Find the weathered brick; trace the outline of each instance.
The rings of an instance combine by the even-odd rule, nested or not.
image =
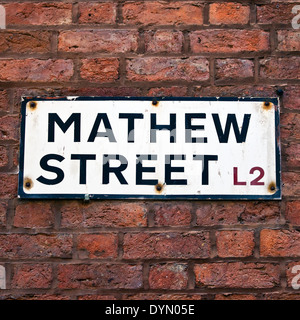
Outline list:
[[[258,202],[260,201],[248,202],[243,201],[235,202],[230,201],[226,202],[198,202],[196,208],[197,225],[202,226],[228,225],[241,224],[274,223],[279,222],[280,216],[280,206],[278,203],[270,202]]]
[[[282,58],[272,57],[260,60],[260,76],[265,79],[300,79],[300,57],[286,57]]]
[[[223,257],[245,257],[253,255],[255,245],[254,238],[254,231],[243,231],[239,230],[231,231],[216,231],[216,241],[218,256]]]
[[[16,294],[12,294],[2,295],[0,296],[0,300],[43,300],[47,301],[52,300],[71,300],[71,297],[67,295],[59,294],[36,294],[28,293],[29,294],[16,293],[18,294],[14,293]]]
[[[191,222],[191,214],[192,206],[189,204],[175,204],[168,203],[164,204],[155,204],[152,209],[154,214],[154,226],[189,226]]]
[[[8,165],[8,156],[9,150],[8,152],[8,147],[4,146],[0,146],[0,168],[5,167]]]
[[[300,209],[300,201],[290,201],[286,203],[286,207],[285,216],[288,223],[295,225],[300,225],[300,213],[299,215]]]
[[[283,195],[286,196],[299,197],[300,195],[300,173],[298,172],[283,172],[282,175],[283,186],[282,191],[283,189]]]
[[[64,264],[58,266],[58,288],[65,289],[85,289],[92,288],[115,289],[136,289],[141,288],[143,284],[142,275],[142,265],[117,264],[113,264]]]
[[[178,80],[193,81],[204,81],[209,79],[209,61],[205,58],[192,57],[190,58],[179,58],[157,57],[148,57],[144,58],[139,58],[127,59],[127,79],[133,81],[174,81]]]
[[[0,140],[7,141],[19,141],[19,133],[20,121],[18,116],[6,115],[7,116],[0,117]]]
[[[156,31],[149,31],[145,32],[144,36],[145,40],[145,48],[146,52],[153,53],[163,53],[161,52],[170,53],[179,53],[182,51],[184,38],[182,31],[161,30]]]
[[[0,33],[0,53],[47,53],[51,51],[51,32],[45,31],[8,31],[10,32]]]
[[[232,29],[230,30],[202,30],[194,31],[190,33],[191,48],[192,52],[197,53],[233,53],[254,52],[267,51],[270,49],[269,40],[269,33],[261,30],[248,30]]]
[[[69,228],[85,227],[89,228],[98,227],[143,227],[147,226],[147,212],[145,207],[142,203],[136,202],[129,203],[119,202],[110,202],[106,201],[88,204],[83,206],[81,202],[73,201],[64,203],[61,209],[61,226]]]
[[[78,19],[79,23],[84,24],[114,24],[116,20],[116,12],[117,12],[115,3],[104,2],[102,3],[95,3],[89,2],[91,3],[79,3],[78,9],[79,15]]]
[[[280,51],[290,52],[291,51],[300,51],[300,35],[298,31],[282,30],[281,30],[277,32],[278,36],[278,44],[277,49]]]
[[[71,258],[72,254],[72,235],[68,235],[64,234],[60,235],[45,235],[39,234],[35,235],[19,234],[9,234],[5,235],[0,235],[0,240],[1,244],[0,251],[0,257],[9,259],[40,258]]]
[[[8,205],[7,201],[0,201],[0,228],[6,226],[6,214],[8,206]]]
[[[178,293],[174,294],[170,293],[171,294],[165,293],[166,294],[156,293],[140,293],[136,294],[126,294],[122,295],[122,300],[174,300],[201,300],[203,295],[201,294],[182,294]]]
[[[20,264],[14,266],[13,270],[12,285],[11,283],[12,288],[21,289],[45,289],[50,288],[52,280],[52,266],[49,264]]]
[[[285,114],[281,114],[280,122],[281,128],[280,135],[281,133],[281,139],[284,140],[289,140],[300,139],[300,114],[294,113],[283,113]]]
[[[73,64],[72,60],[64,60],[60,59],[56,60],[47,59],[49,60],[33,59],[29,59],[20,60],[14,59],[0,59],[0,81],[34,82],[69,81],[73,74]]]
[[[136,31],[122,30],[79,30],[75,31],[63,31],[59,33],[58,51],[73,52],[77,53],[80,52],[87,53],[91,52],[112,53],[120,53],[135,52],[138,47],[138,34]]]
[[[208,258],[210,253],[210,247],[209,232],[200,232],[178,233],[173,232],[171,233],[126,233],[124,237],[123,254],[123,259],[135,259],[174,258],[182,259],[197,258]]]
[[[183,97],[187,95],[187,87],[181,86],[173,86],[169,87],[160,87],[150,88],[147,94],[147,96],[162,97],[162,96],[166,97],[166,96],[170,97],[174,96],[175,97]]]
[[[235,96],[242,97],[257,97],[276,96],[276,90],[277,88],[273,85],[267,85],[269,86],[261,85],[244,85],[236,84],[238,85],[206,86],[196,86],[194,89],[194,95],[202,97],[214,97],[218,96],[229,97]]]
[[[107,258],[116,258],[118,254],[118,239],[117,234],[106,234],[82,234],[78,236],[77,245],[77,250],[79,250],[79,258],[81,259],[88,258],[92,259]]]
[[[78,300],[117,300],[115,296],[111,295],[95,295],[92,294],[88,295],[82,295],[77,297]]]
[[[8,91],[6,90],[0,90],[0,111],[3,112],[9,112],[9,104]]]
[[[260,256],[287,257],[300,257],[300,232],[295,230],[294,231],[286,230],[281,230],[265,229],[261,231],[260,238]]]
[[[300,300],[300,294],[296,292],[295,293],[293,292],[276,292],[272,293],[267,293],[262,296],[261,300],[296,300]]]
[[[250,7],[247,5],[243,5],[239,3],[234,3],[230,2],[228,3],[216,3],[210,4],[209,9],[209,20],[210,24],[219,25],[223,24],[227,25],[234,24],[248,24],[250,17]]]
[[[282,159],[283,163],[287,166],[294,167],[300,167],[300,145],[299,143],[295,143],[289,142],[285,144],[282,144]]]
[[[125,24],[142,25],[201,25],[203,24],[203,3],[198,2],[180,1],[168,2],[164,1],[156,2],[152,1],[150,2],[128,2],[123,5],[123,21]]]
[[[290,86],[284,88],[283,100],[283,104],[284,108],[290,109],[293,110],[299,110],[300,106],[300,86]]]
[[[51,205],[45,201],[37,201],[39,202],[34,202],[22,203],[16,206],[13,224],[14,227],[27,228],[50,228],[54,226],[54,213],[52,212]]]
[[[18,177],[16,174],[12,174],[0,173],[0,198],[7,199],[11,199],[16,197],[17,195]]]
[[[221,288],[250,288],[254,289],[265,288],[272,288],[280,284],[280,268],[278,264],[264,263],[253,263],[231,262],[229,263],[212,263],[196,264],[194,268],[196,287]]]
[[[246,59],[217,59],[216,62],[215,74],[216,80],[228,80],[235,81],[233,80],[239,81],[242,79],[246,79],[253,78],[254,76],[254,63],[252,60]]]
[[[187,264],[174,264],[168,263],[170,264],[158,264],[150,265],[149,276],[149,285],[150,289],[158,289],[179,290],[186,289],[188,284],[188,274],[187,270],[188,268]]]
[[[255,295],[245,294],[233,294],[229,293],[227,294],[218,294],[215,296],[215,300],[257,300],[256,296]]]
[[[276,3],[272,3],[274,4],[258,5],[257,6],[257,23],[262,24],[290,24],[294,16],[292,12],[292,8],[294,7],[294,4]]]
[[[33,3],[32,2],[16,3],[12,2],[4,5],[6,10],[6,21],[7,25],[54,25],[54,26],[58,25],[69,24],[72,22],[72,3],[61,3],[57,2],[51,3],[47,2]]]
[[[116,58],[97,58],[93,59],[82,59],[82,65],[80,69],[80,76],[84,79],[90,81],[105,83],[113,82],[118,80],[119,74],[119,60]]]

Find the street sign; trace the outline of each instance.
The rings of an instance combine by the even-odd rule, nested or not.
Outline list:
[[[19,197],[26,198],[117,199],[281,199],[279,129],[279,108],[277,99],[244,98],[119,98],[68,97],[64,98],[22,98],[22,118],[19,187]]]

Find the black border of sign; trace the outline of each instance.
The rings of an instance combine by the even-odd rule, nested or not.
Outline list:
[[[281,159],[280,136],[280,121],[279,98],[233,97],[154,97],[85,97],[69,96],[67,97],[22,97],[21,114],[22,114],[21,127],[20,155],[19,168],[18,193],[18,198],[31,199],[83,199],[87,200],[86,194],[29,194],[25,193],[23,188],[24,168],[25,129],[26,123],[26,104],[30,101],[43,101],[47,100],[60,101],[95,101],[122,100],[126,101],[130,100],[149,101],[233,101],[237,101],[270,102],[274,104],[275,108],[275,134],[276,156],[276,193],[269,195],[198,195],[122,195],[92,194],[88,195],[88,200],[95,199],[142,199],[165,200],[250,200],[281,200],[282,195],[281,180]]]

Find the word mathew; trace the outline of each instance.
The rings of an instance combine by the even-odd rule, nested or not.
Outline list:
[[[74,143],[79,142],[92,143],[97,139],[106,139],[112,144],[117,143],[114,132],[117,129],[112,127],[107,113],[98,113],[90,130],[83,130],[89,134],[85,137],[82,137],[81,113],[72,113],[67,120],[63,121],[57,113],[48,113],[48,143],[55,143],[56,139],[56,131],[60,130],[64,133],[73,128],[73,139]],[[170,185],[187,185],[187,179],[172,179],[172,173],[179,172],[184,172],[184,167],[180,167],[172,166],[172,161],[177,160],[186,160],[187,154],[165,154],[163,159],[158,159],[157,154],[136,154],[136,185],[154,185],[158,184],[158,180],[154,179],[143,179],[143,173],[155,173],[155,167],[142,165],[144,161],[165,161],[165,184]],[[222,126],[218,113],[212,113],[211,115],[215,130],[219,143],[224,144],[228,142],[230,132],[233,131],[237,145],[246,142],[248,129],[250,124],[251,114],[244,114],[242,124],[239,125],[235,114],[227,114],[226,122]],[[103,168],[102,184],[109,184],[111,174],[115,175],[121,184],[128,184],[123,174],[128,166],[128,160],[123,154],[101,154],[101,160]],[[159,137],[158,131],[165,130],[170,131],[170,144],[176,143],[177,139],[177,121],[175,113],[169,113],[169,123],[165,124],[158,124],[157,113],[150,113],[150,131],[149,144],[158,143]],[[49,153],[42,157],[40,161],[40,165],[43,170],[54,173],[56,177],[51,179],[47,178],[42,175],[36,179],[42,184],[51,185],[59,184],[64,178],[64,171],[60,168],[48,163],[54,160],[60,162],[64,161],[65,157],[59,154]],[[210,141],[203,133],[203,137],[195,137],[194,131],[206,132],[204,125],[198,125],[192,124],[192,119],[206,119],[206,113],[186,113],[184,118],[185,124],[185,143],[190,144],[206,144]],[[127,121],[127,130],[126,134],[128,143],[134,143],[139,139],[135,135],[135,126],[138,121],[145,121],[143,113],[119,113],[119,117],[120,121]],[[79,184],[86,184],[87,168],[90,162],[99,160],[96,155],[91,153],[87,154],[72,153],[69,160],[74,161],[79,161]],[[219,157],[215,154],[199,154],[188,155],[195,162],[201,161],[202,165],[202,185],[209,185],[209,163],[212,161],[218,161]],[[119,160],[119,166],[112,165],[112,160]]]

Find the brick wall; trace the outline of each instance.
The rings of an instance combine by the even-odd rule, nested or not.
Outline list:
[[[0,31],[0,264],[6,269],[6,290],[0,290],[0,299],[269,299],[300,299],[300,291],[292,288],[292,267],[300,263],[300,147],[300,32],[292,28],[293,8],[298,1],[251,0],[229,1],[88,1],[7,1],[0,2],[5,7],[7,28]],[[246,96],[268,97],[276,96],[278,88],[285,92],[281,98],[281,128],[283,195],[283,201],[93,201],[87,204],[80,201],[20,201],[17,197],[18,158],[20,133],[20,96],[54,96],[77,95],[110,96]]]

